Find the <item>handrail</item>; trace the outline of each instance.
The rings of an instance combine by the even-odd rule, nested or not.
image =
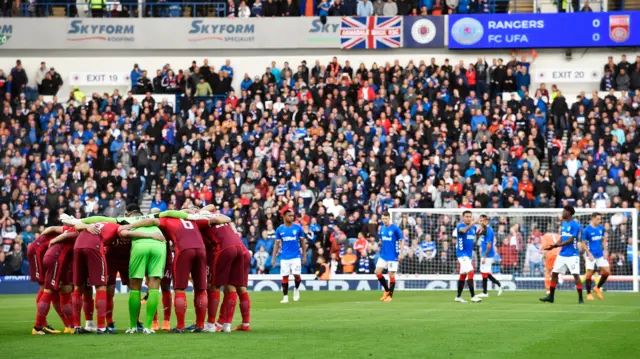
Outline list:
[[[214,9],[216,17],[226,17],[226,4],[222,1],[210,2],[132,2],[105,1],[101,9],[91,8],[92,4],[76,2],[38,3],[20,3],[20,17],[47,17],[53,15],[53,8],[64,8],[67,17],[88,17],[183,17],[187,8],[192,17],[205,17],[209,16],[209,11]]]

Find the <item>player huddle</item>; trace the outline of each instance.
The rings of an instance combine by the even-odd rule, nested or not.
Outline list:
[[[64,333],[83,334],[92,331],[102,334],[116,333],[113,318],[113,300],[116,276],[119,272],[123,284],[129,286],[129,327],[126,332],[152,334],[159,328],[156,315],[160,299],[159,292],[161,288],[164,311],[163,329],[168,330],[171,311],[171,281],[174,288],[174,306],[178,325],[170,332],[181,333],[186,331],[185,320],[187,308],[186,291],[190,277],[193,283],[196,322],[191,332],[230,332],[239,294],[242,324],[233,330],[250,331],[250,301],[247,290],[250,256],[228,217],[210,212],[214,208],[192,209],[181,211],[167,211],[143,216],[138,205],[128,205],[124,218],[114,218],[97,216],[78,220],[66,216],[63,220],[64,226],[49,227],[29,246],[28,255],[31,264],[31,280],[40,284],[37,299],[37,315],[32,334],[39,335],[61,333],[48,325],[47,316],[52,303],[65,325]],[[140,289],[146,276],[148,295],[144,324],[139,322],[141,303]],[[93,322],[93,287],[95,287],[95,309],[97,313],[97,327]],[[81,327],[81,313],[84,307],[86,326]],[[223,300],[220,306],[221,287],[224,292]],[[217,321],[216,316],[219,304],[220,311]]]

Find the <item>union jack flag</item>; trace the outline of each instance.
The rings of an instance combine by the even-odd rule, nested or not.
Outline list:
[[[374,49],[397,48],[402,46],[402,16],[386,17],[378,17],[370,16],[368,17],[343,17],[341,23],[340,35],[341,39],[341,49]]]

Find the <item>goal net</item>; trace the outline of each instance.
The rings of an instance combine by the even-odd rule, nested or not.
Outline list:
[[[483,214],[488,216],[495,235],[495,255],[492,269],[494,276],[503,282],[503,286],[508,289],[544,291],[545,264],[547,253],[543,249],[543,240],[559,240],[562,209],[471,209],[475,220]],[[397,269],[403,280],[403,289],[454,289],[458,271],[458,263],[456,257],[456,241],[454,233],[457,224],[461,222],[461,214],[467,209],[391,209],[391,219],[403,232],[407,242],[402,251],[404,258]],[[608,209],[602,210],[576,209],[575,218],[583,228],[588,225],[594,212],[601,213],[604,232],[605,256],[609,263],[612,274],[603,289],[619,291],[638,291],[638,214],[636,209]],[[479,237],[473,253],[473,264],[476,271],[476,281],[481,280],[479,269],[482,256]],[[558,285],[558,290],[573,290],[576,284],[567,271]],[[580,271],[583,281],[585,273],[585,257],[581,254]],[[597,267],[593,285],[599,281]]]

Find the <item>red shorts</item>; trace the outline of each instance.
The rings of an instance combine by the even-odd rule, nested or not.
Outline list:
[[[48,248],[47,246],[37,245],[36,242],[33,242],[28,245],[27,257],[30,264],[30,278],[32,282],[36,282],[40,284],[44,284],[45,280],[45,272],[43,264],[45,254]]]
[[[103,286],[107,285],[107,275],[108,275],[106,259],[104,255],[100,250],[93,248],[80,248],[74,249],[73,264],[73,282],[75,286],[81,286],[85,285],[92,286]]]
[[[207,248],[206,251],[206,264],[207,282],[212,282],[213,278],[213,272],[216,253],[216,252],[215,248]]]
[[[107,255],[106,259],[107,263],[108,277],[107,285],[112,286],[116,284],[116,280],[118,272],[120,275],[122,285],[129,285],[129,261],[124,261],[120,259],[111,258]]]
[[[246,287],[248,284],[248,276],[251,259],[250,255],[244,246],[234,246],[225,248],[218,252],[215,258],[214,273],[214,284],[217,286],[232,285],[238,287]]]
[[[189,275],[190,273],[193,283],[194,290],[203,290],[207,289],[206,253],[205,249],[191,248],[176,253],[173,263],[174,289],[183,290],[188,287]]]
[[[171,251],[168,247],[166,257],[165,268],[163,276],[161,279],[161,286],[166,287],[170,287],[173,279],[174,278],[173,271],[174,256],[173,251]]]
[[[73,246],[69,246],[61,249],[57,247],[51,247],[46,253],[43,259],[43,264],[45,272],[45,289],[58,291],[61,284],[73,284],[73,273],[72,269],[73,263]]]

